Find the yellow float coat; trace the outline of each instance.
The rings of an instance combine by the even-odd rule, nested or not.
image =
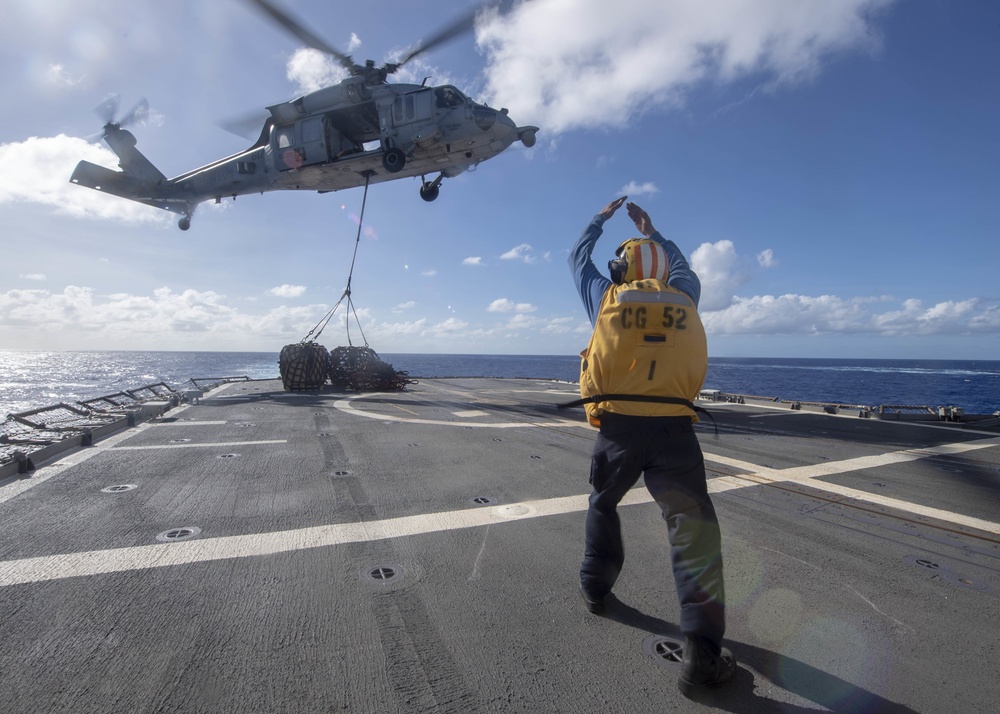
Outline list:
[[[695,305],[689,296],[659,280],[647,279],[608,287],[603,297],[589,345],[581,354],[580,390],[583,398],[607,395],[678,398],[694,403],[701,390],[707,370],[707,337]],[[599,417],[604,412],[642,416],[689,416],[697,422],[696,414],[686,405],[617,399],[586,403],[587,416],[592,425],[599,426]]]

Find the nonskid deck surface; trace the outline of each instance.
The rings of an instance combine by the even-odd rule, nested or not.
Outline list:
[[[229,384],[188,405],[0,485],[0,685],[0,707],[6,712],[327,712],[622,712],[703,710],[678,693],[672,652],[680,638],[665,525],[640,482],[621,507],[627,561],[605,617],[588,614],[577,592],[593,433],[579,410],[559,411],[554,406],[576,397],[575,385],[541,380],[421,379],[399,394],[286,393],[278,381]],[[698,426],[723,532],[728,609],[727,643],[740,663],[735,679],[711,701],[723,711],[988,711],[997,698],[995,623],[1000,612],[1000,435],[991,432],[720,404],[710,405],[719,427]]]

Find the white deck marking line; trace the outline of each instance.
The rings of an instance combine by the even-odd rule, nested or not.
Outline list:
[[[126,571],[281,553],[360,542],[366,542],[482,526],[501,522],[581,511],[587,508],[587,494],[516,504],[520,509],[505,505],[494,509],[477,508],[375,521],[330,525],[269,533],[201,539],[174,543],[30,558],[0,563],[0,586]]]
[[[286,439],[280,439],[276,440],[261,440],[226,442],[188,443],[180,444],[154,445],[128,446],[117,446],[111,450],[120,451],[132,450],[131,451],[176,449],[191,448],[220,447],[235,447],[255,445],[280,444],[288,443]]]
[[[190,425],[193,426],[218,425],[224,425],[230,422],[223,420],[183,420],[185,421],[156,422],[151,425],[158,427],[181,426]]]
[[[786,407],[779,407],[762,404],[740,404],[725,402],[727,403],[714,403],[722,406],[743,407],[747,409],[760,408],[770,410],[775,413],[767,414],[750,414],[747,418],[761,418],[779,416],[818,416],[857,420],[862,419],[859,416],[845,413],[836,413],[832,414],[824,412],[793,410]],[[871,416],[868,420],[874,423],[944,430],[954,433],[955,427],[930,421],[883,419]],[[966,434],[975,434],[987,436],[993,436],[994,432],[983,430],[979,430],[965,426],[962,431]],[[846,405],[847,409],[854,408],[850,405]],[[967,426],[976,422],[966,422]],[[707,402],[710,406],[714,402]]]
[[[321,526],[268,533],[200,539],[181,542],[47,556],[0,562],[0,587],[26,583],[280,553],[359,542],[365,542],[461,529],[519,520],[587,511],[589,493],[503,505],[491,509],[477,508],[373,521]],[[709,491],[717,493],[754,486],[783,481],[809,482],[815,477],[943,454],[960,453],[1000,445],[1000,438],[975,442],[909,450],[785,470],[765,469],[734,459],[706,454],[706,459],[750,470],[746,475],[717,477],[709,481]],[[934,509],[922,509],[930,515],[950,522],[966,524],[993,534],[1000,534],[1000,525]],[[867,502],[887,502],[908,512],[920,507],[852,489],[841,489],[856,493]],[[621,502],[622,506],[650,503],[652,498],[645,489],[633,489]],[[811,483],[822,490],[834,490],[825,482]],[[784,479],[786,473],[794,478]]]
[[[401,417],[384,413],[372,412],[356,409],[350,402],[358,397],[350,397],[350,398],[337,400],[334,404],[335,409],[354,415],[377,420],[427,425],[437,425],[453,427],[474,428],[489,428],[500,429],[538,427],[569,426],[592,428],[585,420],[561,420],[557,419],[542,421],[508,422],[484,423]]]
[[[875,504],[884,506],[1000,535],[1000,525],[981,519],[897,499],[816,479],[866,469],[876,468],[935,456],[960,454],[981,449],[1000,446],[1000,438],[981,440],[912,449],[783,469],[773,469],[705,452],[706,461],[719,463],[748,471],[748,474],[722,477],[755,485],[786,482],[805,484],[820,490]],[[709,480],[710,491],[713,483],[720,479]]]

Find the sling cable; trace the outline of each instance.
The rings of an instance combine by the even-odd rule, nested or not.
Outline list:
[[[366,179],[354,251],[345,289],[339,300],[304,337],[301,342],[284,346],[279,357],[279,367],[285,391],[313,391],[321,389],[328,379],[332,387],[357,391],[398,391],[413,382],[405,372],[398,372],[379,358],[376,352],[370,348],[352,299],[351,286],[359,248],[371,172],[365,172]],[[345,300],[347,312],[345,323],[348,346],[337,347],[331,352],[316,341]],[[354,346],[350,338],[350,315],[353,314],[364,344],[363,348]]]

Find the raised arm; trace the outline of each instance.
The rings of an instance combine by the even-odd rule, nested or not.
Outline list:
[[[627,197],[621,197],[611,202],[600,211],[585,228],[569,254],[568,263],[578,291],[591,323],[595,323],[598,310],[605,291],[611,285],[611,281],[599,272],[591,258],[595,244],[603,232],[603,225],[624,203]]]
[[[628,215],[633,221],[638,231],[643,235],[658,242],[667,252],[669,263],[669,274],[667,283],[691,297],[697,308],[700,298],[701,287],[700,280],[691,267],[684,255],[673,241],[666,239],[655,229],[647,212],[634,203],[629,202],[627,206]]]

